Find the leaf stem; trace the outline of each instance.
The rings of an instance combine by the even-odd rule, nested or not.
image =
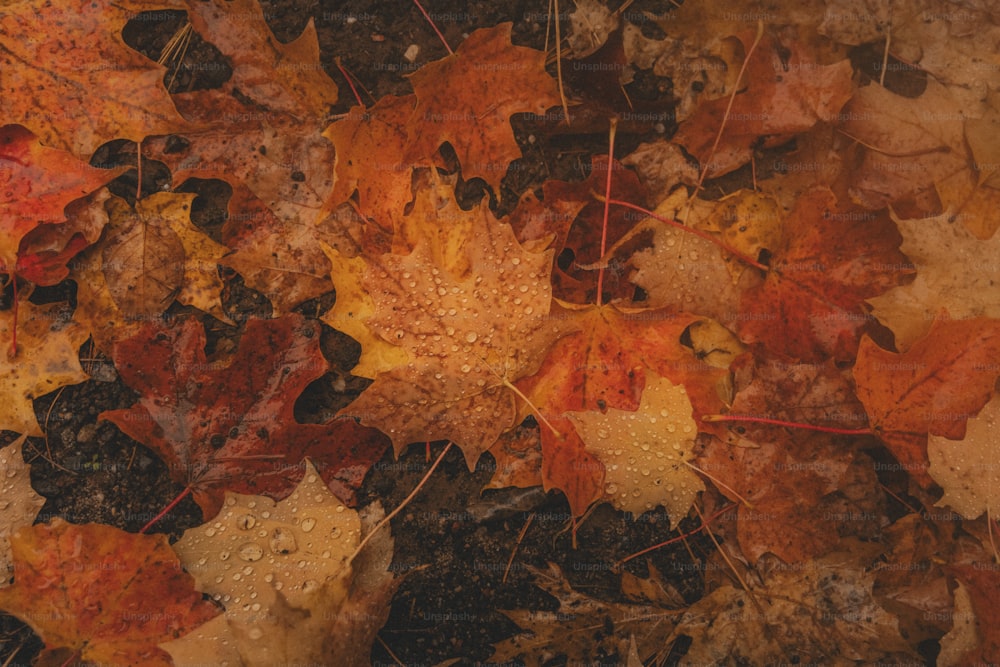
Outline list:
[[[536,418],[547,426],[557,438],[562,439],[563,436],[536,407],[527,396],[508,380],[505,377],[502,384],[512,391],[524,401],[529,407]]]
[[[414,2],[425,18],[428,21],[440,40],[444,45],[450,55],[454,55],[454,52],[430,16],[421,4],[419,0],[414,0]]]
[[[830,433],[849,435],[871,435],[873,431],[869,428],[853,429],[815,425],[798,422],[751,416],[747,415],[717,414],[702,415],[702,421],[713,423],[730,421],[737,422],[748,422],[774,425]]]
[[[155,524],[165,516],[187,496],[192,492],[192,486],[188,486],[179,494],[159,513],[140,529],[139,533],[144,534]]]
[[[748,265],[765,272],[771,271],[770,267],[759,262],[718,238],[707,232],[689,226],[677,221],[659,215],[643,207],[621,200],[608,198],[594,193],[594,195],[599,201],[603,201],[607,204],[612,204],[635,210],[659,221],[700,237],[716,245],[734,257]]]
[[[596,305],[601,308],[603,297],[603,285],[605,269],[604,257],[606,252],[609,211],[611,200],[611,193],[614,158],[614,147],[617,122],[617,118],[610,118],[608,170],[606,181],[600,254],[599,256],[602,260],[598,273]]]

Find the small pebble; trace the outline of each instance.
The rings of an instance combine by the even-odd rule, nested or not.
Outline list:
[[[411,44],[406,50],[404,54],[404,58],[411,63],[415,62],[419,54],[420,50],[419,45],[415,44]]]

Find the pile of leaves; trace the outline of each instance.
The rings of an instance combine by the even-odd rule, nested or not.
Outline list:
[[[497,645],[494,660],[540,665],[561,655],[580,662],[612,656],[629,665],[722,662],[912,663],[933,643],[940,665],[1000,662],[997,441],[1000,365],[1000,266],[997,259],[1000,65],[994,58],[1000,15],[978,6],[920,0],[901,13],[859,2],[811,2],[792,10],[748,1],[720,9],[691,1],[660,15],[579,2],[570,39],[547,70],[545,52],[512,44],[510,23],[474,31],[448,56],[411,73],[412,91],[330,117],[341,91],[323,69],[313,26],[287,45],[274,37],[256,0],[147,3],[127,1],[60,7],[28,1],[4,7],[0,51],[0,264],[7,307],[0,312],[0,428],[13,434],[0,459],[7,480],[0,512],[0,557],[10,573],[0,606],[29,624],[46,643],[37,665],[78,661],[123,664],[365,664],[394,592],[391,538],[373,528],[379,509],[350,510],[365,474],[387,449],[444,440],[460,448],[471,469],[487,451],[498,460],[496,485],[541,486],[564,494],[576,527],[599,502],[636,515],[663,507],[673,527],[691,515],[718,546],[702,598],[688,605],[654,568],[646,579],[621,575],[630,603],[610,607],[569,588],[555,567],[535,577],[563,606],[552,618],[510,611],[526,632]],[[40,523],[20,447],[45,432],[34,403],[64,386],[90,381],[79,360],[83,349],[108,358],[137,397],[133,406],[98,415],[161,457],[206,521],[176,541],[98,524]],[[163,67],[126,46],[120,34],[129,21],[167,8],[184,10],[191,30],[217,49],[232,71],[219,88],[169,93]],[[522,152],[510,123],[528,114],[538,136],[606,132],[609,154],[593,156],[586,181],[539,181],[499,212],[505,176]],[[295,421],[295,401],[331,367],[319,342],[328,327],[355,339],[362,352],[352,373],[366,388],[323,424]],[[211,231],[193,224],[188,179],[220,179],[232,189],[226,223]],[[92,165],[100,147],[131,141],[140,171],[155,167],[167,174],[160,191],[147,191],[141,173]],[[630,98],[623,87],[641,73],[671,80],[670,104]],[[270,318],[234,311],[226,295],[236,275],[270,305]],[[75,304],[34,302],[34,290],[67,283],[76,286]],[[237,326],[234,338],[210,343],[205,322]],[[627,154],[613,149],[620,135],[646,138]],[[470,182],[490,196],[466,202]],[[604,617],[610,632],[587,631]]]

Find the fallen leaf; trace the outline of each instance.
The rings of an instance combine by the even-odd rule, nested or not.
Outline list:
[[[205,334],[201,323],[189,318],[172,327],[149,322],[133,337],[116,343],[112,357],[123,381],[141,396],[132,408],[104,412],[99,417],[113,422],[127,435],[153,449],[165,460],[174,480],[189,486],[205,517],[218,513],[225,490],[265,494],[279,499],[287,496],[303,476],[302,458],[312,457],[326,482],[343,499],[350,502],[367,469],[382,456],[388,443],[376,430],[363,428],[351,419],[338,419],[326,424],[299,424],[293,416],[294,402],[308,384],[325,373],[329,367],[320,350],[318,325],[294,314],[273,320],[249,320],[236,352],[228,359],[208,359],[205,353]]]
[[[949,507],[969,520],[973,520],[985,513],[989,516],[994,508],[1000,509],[1000,448],[996,439],[997,427],[997,417],[1000,412],[1000,395],[996,395],[979,413],[977,417],[969,420],[964,437],[960,442],[933,435],[928,437],[928,458],[930,465],[928,473],[944,490],[944,495],[935,505]],[[996,373],[1000,376],[1000,364],[994,363]]]
[[[1000,234],[987,241],[978,240],[964,225],[956,224],[946,215],[930,218],[896,220],[903,239],[901,249],[916,270],[916,278],[912,283],[899,286],[868,300],[874,308],[873,314],[893,331],[897,348],[904,350],[928,332],[934,319],[945,309],[954,320],[981,317],[1000,318]]]
[[[28,435],[23,435],[4,447],[0,452],[0,493],[3,500],[0,500],[0,589],[8,584],[9,575],[13,570],[13,561],[10,540],[11,535],[22,527],[31,526],[45,502],[45,498],[37,494],[31,486],[30,475],[30,466],[23,461],[23,447]]]
[[[5,121],[24,125],[47,146],[68,151],[82,159],[88,159],[101,144],[117,138],[139,141],[150,135],[166,135],[189,127],[178,113],[162,82],[166,69],[129,48],[121,38],[121,28],[138,12],[173,7],[173,3],[150,3],[127,0],[110,4],[73,0],[67,3],[42,5],[32,2],[18,2],[6,5],[0,20],[0,32],[9,36],[0,47],[0,67],[5,72],[0,88],[0,115]]]
[[[406,128],[411,147],[405,159],[415,164],[434,167],[436,163],[431,158],[445,141],[452,145],[461,165],[463,179],[482,178],[498,193],[509,163],[522,156],[509,122],[510,116],[519,113],[542,114],[549,108],[560,103],[555,81],[545,72],[545,52],[510,44],[512,23],[502,23],[492,28],[478,30],[469,35],[454,54],[423,66],[409,77],[418,101]]]
[[[14,562],[14,585],[0,589],[0,607],[24,620],[46,642],[36,665],[60,665],[77,659],[91,663],[145,665],[152,667],[171,667],[170,657],[156,644],[180,637],[218,614],[216,606],[202,599],[191,576],[183,571],[165,535],[132,534],[101,524],[72,525],[56,517],[50,523],[21,528],[11,539]]]
[[[407,229],[400,236],[417,239],[409,255],[386,254],[365,261],[368,265],[359,285],[375,312],[363,324],[384,340],[405,349],[411,358],[405,365],[381,369],[372,385],[340,414],[360,416],[362,423],[381,429],[391,438],[397,453],[410,442],[447,439],[461,446],[471,470],[480,455],[516,422],[517,406],[513,382],[535,371],[552,342],[568,329],[549,318],[551,251],[536,253],[517,243],[509,226],[496,221],[484,203],[466,213],[441,189],[418,192],[414,216],[406,218]]]
[[[828,66],[813,61],[809,52],[798,41],[781,39],[766,33],[751,55],[741,82],[743,86],[731,100],[726,98],[713,100],[700,105],[697,114],[680,125],[672,140],[682,146],[699,161],[708,178],[714,178],[734,170],[751,160],[755,143],[762,139],[764,146],[774,146],[785,142],[789,136],[809,129],[817,123],[835,117],[854,92],[852,67],[846,58]],[[752,33],[741,30],[737,36],[748,52],[753,41]]]
[[[40,226],[48,227],[65,223],[67,206],[72,202],[93,193],[119,174],[121,170],[102,170],[91,167],[64,150],[46,147],[28,130],[19,125],[5,125],[0,128],[0,233],[0,272],[19,271],[25,257],[20,249],[25,237]]]
[[[727,585],[713,591],[691,606],[681,618],[667,644],[675,642],[683,635],[693,640],[680,665],[725,664],[729,662],[764,664],[786,661],[797,663],[844,664],[857,661],[911,661],[916,659],[906,641],[900,636],[896,619],[882,608],[872,596],[873,575],[866,572],[857,554],[841,553],[789,567],[774,557],[758,566],[760,583],[750,579],[751,592]]]
[[[629,412],[612,408],[605,414],[592,411],[567,413],[589,450],[605,467],[605,494],[618,509],[638,515],[663,504],[673,526],[686,516],[698,493],[705,489],[701,479],[686,464],[694,458],[692,453],[697,426],[692,417],[691,403],[683,386],[675,385],[665,378],[650,377],[642,394],[642,401],[637,411]]]
[[[959,616],[957,612],[971,610],[974,615],[974,629],[977,642],[972,650],[960,656],[955,664],[968,665],[997,663],[1000,659],[1000,611],[995,603],[1000,597],[1000,571],[995,561],[990,563],[982,563],[951,565],[947,569],[961,583],[968,597],[968,604],[960,606],[956,601],[955,625],[968,624],[970,619],[966,616]]]
[[[853,358],[864,327],[872,320],[863,302],[902,283],[909,274],[907,258],[898,250],[902,238],[886,213],[876,213],[838,204],[835,196],[828,188],[817,188],[802,196],[785,221],[782,243],[775,251],[764,283],[743,293],[738,321],[740,336],[744,342],[761,344],[770,351],[804,361],[818,361],[828,356],[843,360]]]
[[[88,379],[79,362],[78,351],[89,335],[79,323],[67,317],[60,304],[37,306],[25,301],[15,310],[0,311],[0,341],[5,341],[0,356],[0,377],[3,387],[0,405],[0,429],[33,436],[43,435],[35,416],[32,400],[67,385],[77,384]],[[13,357],[10,353],[10,344],[15,328],[16,319],[17,351]]]
[[[906,471],[917,481],[928,487],[932,481],[927,472],[926,438],[928,434],[959,441],[966,436],[966,421],[975,416],[989,401],[1000,372],[995,360],[1000,356],[1000,321],[983,318],[966,320],[935,320],[927,336],[914,342],[905,353],[899,354],[880,349],[869,337],[862,340],[854,368],[857,396],[865,406],[873,432],[883,440]]]

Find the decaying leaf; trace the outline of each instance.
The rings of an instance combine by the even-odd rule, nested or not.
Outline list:
[[[41,306],[25,303],[16,310],[0,311],[0,340],[6,342],[0,350],[0,376],[3,386],[3,399],[0,403],[0,428],[32,436],[42,435],[32,404],[32,400],[66,385],[77,384],[89,378],[79,363],[78,350],[87,338],[87,333],[79,323],[67,317],[58,303]],[[16,326],[18,348],[12,356],[10,343]]]
[[[100,417],[114,422],[124,433],[155,450],[168,463],[173,479],[190,487],[205,516],[217,514],[225,490],[246,491],[282,498],[288,495],[303,476],[302,458],[309,456],[316,462],[325,481],[349,502],[368,468],[382,455],[389,443],[377,430],[363,428],[351,419],[338,419],[326,424],[299,424],[294,417],[294,401],[308,384],[325,373],[328,365],[320,350],[318,325],[294,314],[278,319],[249,321],[236,352],[228,359],[208,359],[205,353],[205,333],[201,324],[190,318],[173,327],[148,322],[136,335],[115,345],[113,359],[124,382],[142,395],[138,403],[128,409],[105,412]]]
[[[81,660],[91,663],[143,665],[171,667],[170,657],[155,645],[182,636],[218,614],[218,609],[195,590],[193,576],[183,571],[165,536],[132,534],[101,524],[72,525],[56,517],[51,523],[22,528],[11,538],[14,562],[14,585],[0,589],[0,607],[27,622],[46,644],[36,664],[53,666]]]
[[[857,554],[840,552],[817,560],[790,566],[770,556],[768,563],[758,565],[762,583],[752,583],[750,592],[727,585],[715,590],[690,607],[680,620],[669,641],[674,642],[684,635],[694,640],[679,665],[725,664],[730,661],[751,664],[769,664],[779,662],[833,664],[861,661],[915,659],[906,641],[900,636],[896,619],[882,608],[871,595],[873,576],[865,572]]]
[[[202,526],[188,530],[174,548],[199,585],[225,607],[225,614],[182,639],[164,645],[178,666],[200,664],[210,655],[216,660],[229,659],[246,667],[264,667],[277,664],[310,664],[348,667],[366,665],[374,636],[388,615],[388,603],[399,583],[387,569],[392,557],[392,541],[387,532],[365,549],[365,557],[351,560],[362,538],[362,519],[333,496],[310,463],[301,482],[288,498],[277,503],[269,498],[228,493],[219,515]]]
[[[33,490],[30,480],[30,467],[23,461],[22,449],[28,435],[23,435],[14,442],[0,450],[0,510],[0,587],[6,585],[13,570],[13,562],[9,538],[18,528],[31,525],[46,500]]]

